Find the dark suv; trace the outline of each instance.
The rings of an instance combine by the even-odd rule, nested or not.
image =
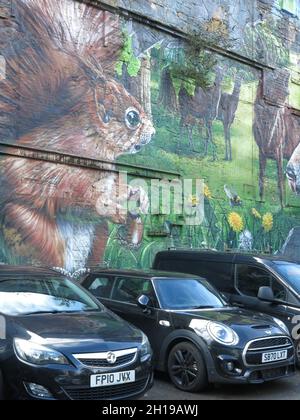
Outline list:
[[[282,257],[268,256],[259,256],[243,254],[222,253],[211,251],[173,250],[158,253],[155,259],[153,267],[160,270],[175,270],[179,272],[202,276],[224,294],[232,305],[270,315],[281,319],[288,327],[294,339],[296,346],[298,364],[300,368],[300,265],[292,261],[288,261]]]
[[[288,376],[294,372],[294,347],[286,326],[279,320],[228,306],[214,287],[199,277],[173,273],[159,272],[105,270],[99,268],[94,269],[81,280],[82,284],[86,288],[106,306],[129,322],[142,329],[149,339],[154,352],[154,362],[157,370],[167,371],[174,385],[184,391],[194,392],[205,388],[208,383],[259,383]]]

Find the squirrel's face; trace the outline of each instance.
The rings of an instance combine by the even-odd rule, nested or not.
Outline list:
[[[96,86],[94,95],[96,110],[96,128],[101,139],[101,144],[113,153],[115,158],[120,155],[126,153],[136,153],[140,151],[142,147],[148,144],[155,132],[152,122],[136,99],[128,93],[122,85],[113,80],[109,80],[103,85]]]

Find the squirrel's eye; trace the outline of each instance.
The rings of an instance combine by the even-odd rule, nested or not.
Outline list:
[[[127,110],[125,116],[125,121],[128,128],[133,130],[139,127],[141,123],[140,115],[138,111],[136,109],[132,109]]]

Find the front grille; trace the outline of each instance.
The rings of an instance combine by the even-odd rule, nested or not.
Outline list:
[[[78,388],[66,389],[64,390],[71,400],[115,400],[127,398],[142,394],[146,387],[148,382],[148,378],[132,383],[119,385],[115,386],[111,386],[96,388]]]
[[[112,365],[107,360],[103,359],[80,359],[80,362],[85,365],[91,367],[96,367],[107,368],[118,367],[120,366],[129,364],[133,362],[135,358],[135,354],[129,354],[131,355],[126,355],[118,357],[116,362]]]
[[[112,352],[108,352],[85,354],[73,354],[74,358],[78,360],[82,364],[88,367],[100,368],[105,369],[113,369],[127,366],[134,363],[136,359],[137,355],[137,348],[122,350]],[[110,355],[115,357],[114,363],[110,363]]]
[[[262,371],[262,376],[264,380],[269,380],[283,377],[287,375],[289,371],[286,367],[281,367],[283,368],[268,369],[264,371]]]
[[[262,340],[258,340],[252,343],[249,348],[248,350],[265,349],[273,348],[282,347],[286,346],[287,347],[291,345],[291,340],[287,337],[273,337],[273,338]]]
[[[294,374],[294,371],[293,366],[287,366],[289,367],[284,367],[269,369],[258,371],[252,372],[249,378],[250,381],[260,381],[258,382],[264,381],[268,381],[281,378],[288,377]]]
[[[276,351],[287,350],[288,355],[287,360],[288,360],[294,356],[294,346],[290,338],[285,336],[280,337],[271,337],[267,339],[259,339],[252,342],[246,346],[244,353],[244,360],[245,364],[249,366],[268,365],[268,363],[263,363],[262,361],[263,353],[271,352]],[[272,363],[284,363],[286,360],[275,362],[269,362]]]
[[[248,365],[268,365],[268,363],[262,363],[262,354],[267,351],[268,353],[268,350],[264,351],[250,352],[247,352],[246,358],[246,361]],[[294,348],[289,348],[287,349],[288,355],[287,360],[288,360],[293,357],[294,353]],[[285,360],[284,360],[280,363],[285,362]],[[273,363],[275,362],[271,362],[269,363]],[[276,348],[275,351],[277,351]],[[281,361],[277,362],[278,363]]]

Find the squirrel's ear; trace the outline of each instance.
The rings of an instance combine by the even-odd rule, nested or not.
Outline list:
[[[110,121],[111,117],[110,113],[105,107],[104,101],[100,94],[99,89],[95,89],[95,103],[97,111],[97,114],[99,118],[104,124],[108,124]]]
[[[88,77],[91,82],[98,85],[100,83],[104,85],[106,83],[106,79],[102,68],[99,62],[93,57],[89,57],[89,59],[87,60],[81,60],[80,64],[85,73]]]

